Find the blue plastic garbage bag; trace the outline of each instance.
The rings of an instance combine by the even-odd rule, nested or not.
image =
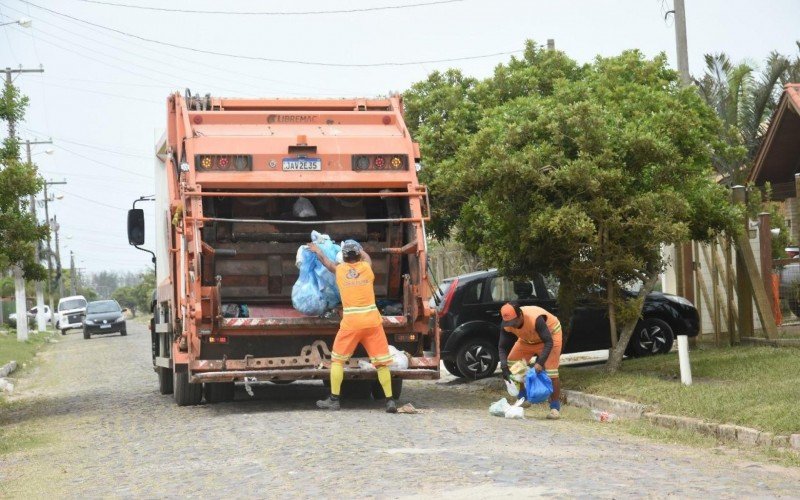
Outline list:
[[[320,316],[327,310],[327,303],[320,290],[319,279],[315,271],[315,267],[321,264],[315,255],[309,249],[303,249],[300,263],[298,279],[294,285],[292,291],[292,305],[298,311],[306,315],[315,316]]]
[[[533,403],[538,403],[547,401],[553,391],[553,385],[551,380],[547,374],[543,371],[537,373],[535,369],[531,368],[526,375],[525,380],[525,396],[528,402]]]
[[[319,289],[328,308],[332,308],[341,303],[341,297],[336,282],[335,275],[325,268],[319,260],[314,256],[316,263],[314,270],[318,279]],[[336,244],[326,235],[313,230],[311,236],[312,241],[318,246],[329,260],[336,263],[336,256],[341,250],[340,246]]]

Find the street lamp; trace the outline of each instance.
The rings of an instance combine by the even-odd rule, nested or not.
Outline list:
[[[27,28],[31,27],[32,23],[32,20],[27,18],[20,18],[19,20],[3,23],[1,23],[0,26],[4,26],[13,24],[17,24],[21,26],[22,27]]]

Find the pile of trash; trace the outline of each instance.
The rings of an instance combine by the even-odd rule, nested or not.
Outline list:
[[[303,245],[298,250],[296,257],[296,264],[299,269],[299,277],[292,290],[292,304],[297,311],[310,316],[321,316],[327,311],[340,304],[341,300],[334,274],[324,267],[315,254],[308,249],[307,245]],[[341,256],[341,247],[332,241],[328,235],[312,230],[311,239],[331,261],[336,261],[337,255]]]
[[[521,405],[526,401],[533,404],[547,401],[554,390],[552,381],[545,371],[538,372],[522,361],[518,361],[509,367],[511,373],[510,380],[505,380],[506,388],[509,395],[518,399],[514,405],[509,404],[505,397],[489,405],[489,414],[500,417],[524,419],[524,410]]]

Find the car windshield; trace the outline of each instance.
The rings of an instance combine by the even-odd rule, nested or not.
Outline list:
[[[120,306],[114,301],[103,301],[99,302],[93,302],[88,305],[87,312],[88,314],[105,313],[117,312],[121,312]]]
[[[86,299],[71,299],[60,303],[58,307],[59,311],[83,308],[86,307]]]

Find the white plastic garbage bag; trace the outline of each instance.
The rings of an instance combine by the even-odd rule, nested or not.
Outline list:
[[[502,398],[497,401],[491,404],[489,408],[489,413],[494,416],[497,416],[501,417],[505,416],[506,410],[512,407],[505,398]]]
[[[513,397],[518,397],[520,392],[520,388],[521,386],[517,383],[513,381],[507,380],[505,380],[505,383],[508,394]]]
[[[409,364],[408,358],[405,353],[390,345],[389,348],[389,354],[393,357],[393,361],[391,365],[390,364],[390,369],[396,369],[403,370],[408,368]]]
[[[317,213],[311,201],[304,197],[299,197],[295,202],[293,206],[293,214],[295,217],[304,218],[316,217]]]
[[[520,398],[514,405],[509,407],[504,413],[504,417],[510,419],[524,419],[524,409],[521,405],[525,402],[525,398]]]

